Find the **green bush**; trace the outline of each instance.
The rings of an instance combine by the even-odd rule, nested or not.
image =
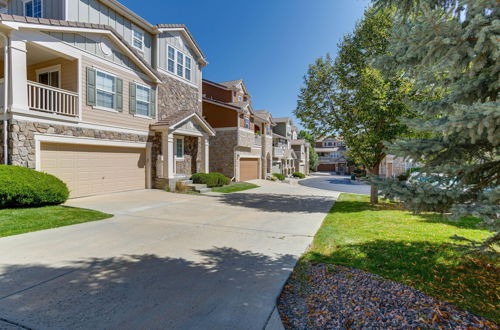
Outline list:
[[[297,178],[301,178],[301,179],[305,178],[305,175],[303,173],[299,172],[296,172],[292,173],[292,176]]]
[[[285,176],[283,174],[279,173],[273,173],[272,175],[277,178],[277,179],[281,181],[285,180]]]
[[[66,184],[55,176],[19,166],[4,165],[0,165],[0,208],[34,207],[46,205],[52,205],[64,203],[69,198],[69,192]]]
[[[197,173],[192,175],[191,178],[192,182],[198,184],[206,184],[208,188],[209,187],[220,187],[229,184],[230,180],[229,178],[220,173],[214,172],[210,173]]]

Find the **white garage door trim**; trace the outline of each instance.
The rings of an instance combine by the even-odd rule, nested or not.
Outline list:
[[[34,134],[35,144],[35,169],[40,172],[41,168],[41,142],[47,142],[73,144],[88,145],[100,146],[119,147],[138,148],[142,149],[146,148],[146,189],[152,189],[151,166],[151,155],[152,142],[117,141],[97,139],[93,138],[65,136],[46,134]]]

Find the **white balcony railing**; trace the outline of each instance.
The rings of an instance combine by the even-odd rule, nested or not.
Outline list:
[[[257,135],[257,133],[254,137],[254,145],[257,146],[261,146],[262,144],[262,139],[261,135]]]
[[[273,154],[276,156],[283,156],[285,151],[285,148],[281,146],[277,146],[279,147],[273,147]]]
[[[79,115],[78,104],[78,94],[63,89],[57,88],[34,82],[30,81],[27,82],[28,88],[28,105],[30,109],[47,112],[74,117]]]

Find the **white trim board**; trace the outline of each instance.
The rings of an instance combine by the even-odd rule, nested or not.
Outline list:
[[[41,142],[50,143],[59,143],[68,144],[87,145],[100,146],[121,147],[136,148],[145,149],[147,146],[147,142],[122,141],[112,140],[107,140],[83,137],[76,137],[72,136],[41,134],[39,133],[34,135],[35,141],[35,169],[40,172],[41,168]]]

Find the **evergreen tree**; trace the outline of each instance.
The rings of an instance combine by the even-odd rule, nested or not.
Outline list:
[[[317,136],[336,134],[343,138],[349,150],[347,156],[355,162],[366,167],[369,173],[379,175],[379,166],[385,155],[383,142],[392,140],[406,132],[406,126],[398,120],[401,115],[410,115],[404,101],[411,91],[409,81],[398,72],[386,75],[372,65],[373,58],[387,53],[388,39],[392,26],[391,11],[385,10],[375,13],[368,9],[364,18],[356,27],[353,33],[345,36],[339,46],[339,52],[334,62],[328,54],[325,58],[320,58],[310,66],[304,79],[305,85],[301,90],[295,114],[307,128]],[[378,203],[377,188],[372,184],[371,195],[371,203]]]
[[[416,102],[411,105],[421,118],[407,121],[412,129],[424,133],[422,138],[404,139],[388,145],[391,153],[418,161],[424,165],[418,177],[408,182],[399,182],[395,180],[376,180],[385,196],[401,200],[412,211],[428,211],[451,212],[455,218],[470,215],[482,218],[482,223],[497,233],[481,245],[485,249],[500,240],[498,219],[500,199],[499,183],[500,169],[499,145],[500,141],[500,8],[498,0],[374,0],[375,7],[382,9],[397,5],[398,11],[389,45],[390,56],[383,57],[380,63],[387,71],[402,70],[415,81],[418,92],[432,90],[437,100]]]

